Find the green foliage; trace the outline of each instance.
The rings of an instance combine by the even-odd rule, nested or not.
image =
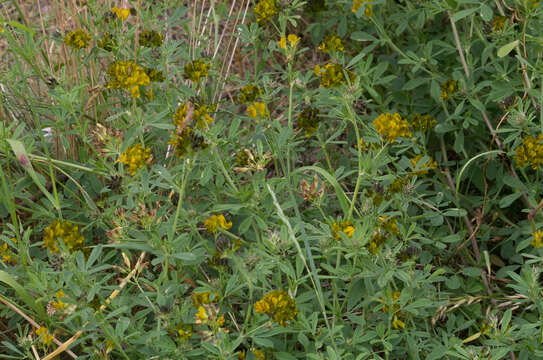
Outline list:
[[[0,138],[0,359],[44,358],[65,341],[70,341],[60,357],[90,359],[533,359],[543,357],[543,295],[540,280],[543,240],[539,172],[543,157],[543,44],[543,5],[533,0],[482,1],[376,0],[262,0],[249,2],[215,1],[130,1],[132,8],[107,8],[103,0],[82,2],[42,1],[40,9],[15,1],[3,3],[0,22]]]

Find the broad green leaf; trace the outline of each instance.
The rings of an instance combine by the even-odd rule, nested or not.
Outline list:
[[[516,40],[503,46],[499,49],[498,48],[497,55],[498,57],[502,58],[509,54],[511,51],[519,45],[519,40]]]

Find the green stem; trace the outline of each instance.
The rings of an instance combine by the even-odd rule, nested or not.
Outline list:
[[[230,186],[234,191],[235,193],[239,193],[238,189],[236,185],[232,179],[224,165],[224,164],[217,150],[216,145],[213,145],[213,149],[212,151],[214,155],[225,178]]]
[[[358,168],[357,179],[352,199],[351,198],[351,203],[347,217],[347,220],[351,220],[353,211],[356,201],[358,194],[359,189],[362,175],[362,156],[360,142],[360,135],[358,127],[356,122],[356,118],[352,111],[350,104],[345,104],[348,110],[349,116],[355,130],[356,140],[357,145],[358,164]]]

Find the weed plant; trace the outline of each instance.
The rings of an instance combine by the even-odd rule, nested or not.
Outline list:
[[[0,9],[0,359],[329,359],[493,359],[529,360],[543,358],[543,288],[539,280],[543,259],[543,197],[539,169],[543,163],[543,2],[531,0],[209,0],[189,1],[164,0],[1,0]]]

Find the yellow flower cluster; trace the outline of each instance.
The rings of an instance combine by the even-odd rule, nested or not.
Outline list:
[[[163,72],[155,69],[149,68],[144,68],[145,73],[146,73],[150,80],[150,82],[163,82],[165,79]]]
[[[205,128],[213,122],[213,118],[210,116],[210,112],[216,111],[215,110],[215,106],[211,105],[210,106],[206,105],[200,105],[195,108],[193,115],[194,119],[196,120],[197,128],[201,129]]]
[[[422,115],[417,113],[412,116],[410,123],[411,127],[416,131],[425,132],[429,130],[435,126],[436,122],[436,120],[429,115],[428,114]]]
[[[15,260],[12,255],[11,251],[10,251],[7,243],[5,241],[4,243],[1,247],[0,245],[0,254],[3,262],[12,264],[15,263]],[[11,240],[15,243],[17,242],[16,238],[11,238]]]
[[[134,145],[127,148],[120,156],[118,161],[128,166],[129,166],[129,171],[131,175],[134,175],[137,169],[147,164],[151,160],[150,149],[149,147],[143,148],[140,143]]]
[[[265,104],[261,102],[253,102],[252,104],[247,107],[247,115],[252,118],[266,117],[270,114],[269,113]]]
[[[390,233],[394,235],[398,235],[399,234],[399,230],[396,223],[395,219],[393,218],[388,219],[388,217],[386,216],[380,216],[379,218],[380,224],[380,228],[386,232]]]
[[[279,12],[278,3],[277,5],[277,0],[261,0],[255,5],[254,11],[257,16],[257,22],[261,24],[268,20],[269,20]]]
[[[355,229],[351,222],[348,220],[344,221],[334,222],[331,227],[332,234],[335,239],[340,240],[341,240],[341,233],[344,233],[347,237],[351,238],[353,236]]]
[[[288,43],[291,49],[292,48],[296,47],[296,46],[300,39],[297,35],[293,34],[289,34],[287,37],[283,36],[281,38],[277,43],[280,48],[283,49],[287,49],[287,40],[288,38]]]
[[[529,244],[536,248],[543,247],[543,232],[542,230],[538,230],[534,233],[533,234],[533,240]]]
[[[257,360],[265,360],[265,355],[262,351],[255,348],[252,348],[251,350]],[[246,350],[244,349],[240,351],[237,356],[238,360],[245,360],[246,358]]]
[[[193,332],[193,325],[191,324],[179,324],[178,327],[177,332],[181,339],[186,340],[187,340],[192,336]]]
[[[141,46],[148,47],[157,47],[161,46],[163,39],[163,35],[153,30],[143,30],[140,35],[139,43]]]
[[[57,246],[58,242],[58,238],[61,238],[65,245],[67,245],[70,250],[73,250],[81,247],[83,243],[84,239],[83,235],[79,231],[79,227],[73,224],[69,221],[65,221],[56,219],[49,227],[45,227],[42,247],[49,248],[51,254],[59,251]]]
[[[373,0],[353,0],[353,5],[352,3],[351,12],[356,13],[361,6],[365,3],[366,3],[364,13],[364,15],[370,17],[372,14],[372,6],[371,2],[373,2]]]
[[[185,65],[183,77],[190,80],[195,83],[199,82],[200,78],[207,77],[209,73],[210,65],[200,59],[197,59]]]
[[[319,109],[310,106],[306,106],[298,116],[297,120],[297,124],[298,128],[303,129],[306,137],[310,136],[312,134],[317,130],[319,123],[320,118],[319,117],[320,112]]]
[[[116,39],[111,34],[107,33],[106,32],[97,42],[98,46],[106,51],[111,52],[113,49],[117,44]]]
[[[82,49],[88,47],[90,43],[91,39],[90,34],[86,31],[82,29],[77,29],[67,34],[64,40],[65,44],[75,49]]]
[[[232,226],[232,222],[227,222],[224,216],[225,215],[219,214],[221,215],[213,215],[204,221],[204,225],[207,231],[207,232],[211,234],[216,233],[219,228],[226,230],[230,229]]]
[[[66,305],[61,299],[67,296],[65,294],[62,290],[59,290],[55,295],[55,296],[57,300],[58,301],[52,302],[52,306],[57,310],[61,310],[65,308]]]
[[[120,8],[116,6],[115,6],[110,10],[118,17],[116,18],[123,20],[121,21],[126,21],[128,17],[130,14],[130,9],[128,8]]]
[[[143,68],[130,61],[115,61],[107,68],[107,75],[109,76],[110,80],[107,86],[109,88],[123,88],[130,91],[134,98],[140,98],[140,86],[144,86],[149,85],[150,79]]]
[[[193,129],[187,126],[183,128],[178,128],[177,132],[173,133],[170,140],[168,144],[173,146],[178,157],[182,158],[188,154],[192,154],[195,150],[207,148],[207,144],[205,143],[204,138],[195,133]]]
[[[282,290],[276,290],[266,295],[260,300],[255,303],[254,307],[257,314],[266,314],[271,317],[272,320],[278,323],[283,327],[287,325],[287,321],[294,319],[298,313],[295,300],[290,298],[286,291]]]
[[[199,293],[194,293],[192,296],[193,304],[195,308],[198,308],[203,305],[210,304],[211,302],[210,297],[212,293],[209,291],[205,292]],[[217,294],[215,294],[214,302],[215,301],[217,301]]]
[[[242,88],[236,98],[236,101],[241,104],[243,104],[253,102],[260,96],[263,94],[263,91],[257,86],[253,84],[248,84]]]
[[[409,128],[407,120],[403,119],[398,113],[390,114],[392,113],[385,113],[378,116],[373,122],[373,124],[376,129],[386,140],[390,142],[394,142],[397,137],[408,137],[412,135],[412,134]]]
[[[354,80],[354,74],[349,70],[344,68],[342,65],[329,63],[322,67],[320,65],[316,65],[313,71],[316,76],[320,78],[321,82],[320,86],[330,88],[338,85],[347,81],[344,72],[349,76],[350,80]]]
[[[387,219],[389,218],[386,216],[380,216],[379,219],[379,224],[373,234],[366,248],[370,253],[375,254],[378,252],[381,246],[389,235],[399,235],[399,230],[394,218]]]
[[[407,182],[404,178],[398,177],[388,186],[387,191],[387,193],[392,194],[394,194],[403,192],[403,190]]]
[[[446,100],[452,97],[458,90],[458,80],[448,79],[442,84],[441,89],[441,99]]]
[[[400,291],[396,291],[391,294],[392,310],[393,314],[394,312],[392,326],[396,329],[401,328],[405,328],[405,323],[401,320],[399,319],[402,317],[402,313],[400,311],[400,306],[397,302],[401,294],[401,292]],[[389,312],[389,306],[385,304],[384,304],[382,308],[383,313],[384,312]],[[380,302],[384,303],[384,299],[380,297]]]
[[[265,354],[260,350],[256,349],[252,349],[253,354],[254,354],[256,359],[261,360],[265,360]]]
[[[180,105],[179,105],[175,112],[173,116],[174,121],[174,125],[178,127],[182,127],[185,125],[184,122],[188,111],[188,107],[186,104],[182,104]]]
[[[386,238],[383,234],[378,231],[377,232],[373,234],[369,242],[366,247],[367,250],[372,254],[376,254],[383,243],[385,242]]]
[[[503,30],[505,26],[505,21],[506,23],[507,17],[505,16],[496,16],[493,18],[492,25],[493,23],[492,29],[494,32],[498,32]]]
[[[214,328],[219,328],[224,326],[225,319],[224,321],[224,315],[218,316],[218,308],[211,306],[208,305],[204,306],[199,306],[197,312],[195,316],[195,324],[200,325],[205,324],[210,325]]]
[[[40,336],[41,338],[41,342],[46,345],[50,344],[53,341],[54,337],[53,335],[49,333],[48,329],[43,327],[41,327],[36,330],[35,331],[36,335]]]
[[[522,145],[518,146],[515,153],[514,157],[519,168],[525,167],[526,165],[530,165],[534,170],[538,168],[543,162],[543,135],[541,134],[536,138],[529,136],[522,138]]]
[[[339,37],[335,35],[331,34],[333,35],[328,35],[324,38],[323,42],[319,45],[318,49],[324,52],[330,53],[331,52],[343,51],[344,49],[344,44],[343,40]]]
[[[412,176],[417,176],[422,177],[428,174],[429,171],[437,168],[437,162],[430,157],[429,158],[424,164],[420,165],[421,170],[417,171],[410,175]],[[410,160],[411,164],[414,169],[417,168],[417,165],[419,162],[424,156],[423,154],[419,154]]]

